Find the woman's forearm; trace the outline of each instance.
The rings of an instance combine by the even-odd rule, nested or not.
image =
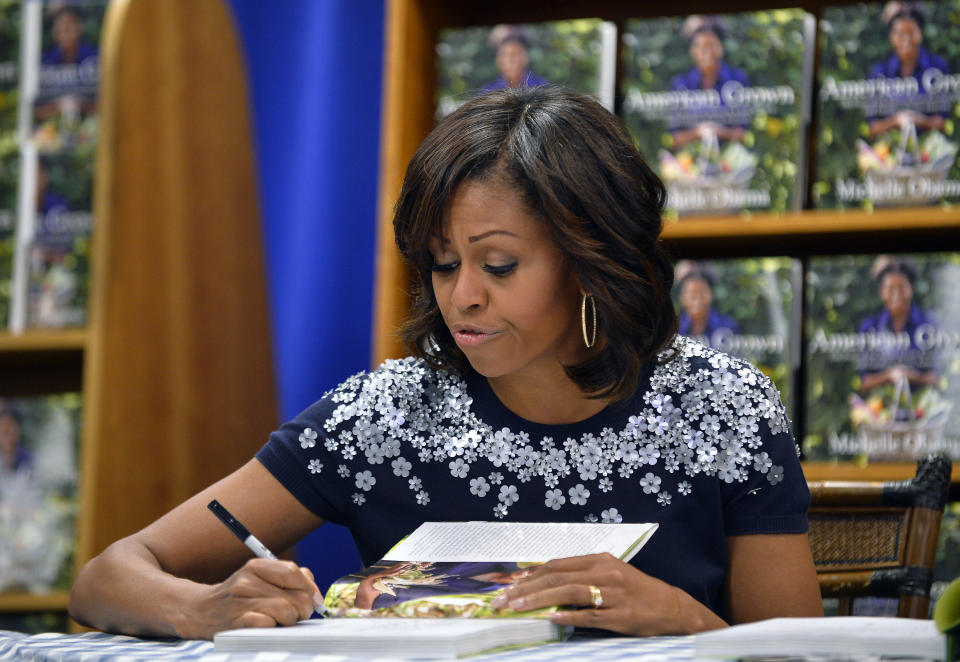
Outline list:
[[[79,623],[105,631],[140,635],[193,637],[201,635],[190,632],[191,616],[189,606],[196,603],[198,593],[204,589],[205,585],[171,575],[163,570],[154,555],[141,543],[128,538],[116,542],[92,560],[81,570],[72,588],[69,605],[70,616]]]

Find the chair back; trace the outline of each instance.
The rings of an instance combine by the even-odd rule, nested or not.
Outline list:
[[[947,499],[952,464],[944,454],[929,454],[918,460],[916,477],[906,481],[864,482],[823,481],[810,483],[811,500],[809,537],[822,595],[840,598],[839,614],[850,615],[853,597],[868,596],[898,599],[898,617],[928,618],[930,590],[941,518]]]

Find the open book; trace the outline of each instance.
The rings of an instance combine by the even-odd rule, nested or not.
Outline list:
[[[383,560],[333,583],[325,599],[329,619],[304,621],[291,628],[230,630],[215,635],[215,651],[305,651],[346,655],[365,655],[383,651],[394,657],[455,657],[505,647],[561,640],[563,629],[545,618],[556,608],[519,613],[489,606],[493,598],[518,579],[526,569],[551,559],[605,552],[628,562],[658,528],[655,524],[461,522],[425,523],[390,550]]]

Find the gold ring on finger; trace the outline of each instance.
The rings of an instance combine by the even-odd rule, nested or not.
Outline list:
[[[601,592],[599,588],[593,585],[589,585],[588,588],[590,592],[592,606],[595,608],[600,608],[603,604],[603,598]]]

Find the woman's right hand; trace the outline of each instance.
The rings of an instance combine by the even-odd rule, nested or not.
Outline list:
[[[224,581],[216,584],[201,584],[192,611],[178,630],[179,637],[194,639],[211,639],[215,633],[223,630],[248,627],[273,627],[279,625],[290,625],[310,617],[315,607],[322,604],[323,599],[310,570],[290,561],[255,558],[248,561]]]

